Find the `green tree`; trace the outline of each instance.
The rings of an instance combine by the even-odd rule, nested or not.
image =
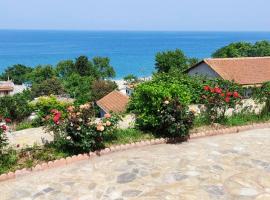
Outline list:
[[[212,54],[212,57],[217,58],[224,58],[243,57],[257,57],[270,56],[270,42],[268,41],[259,41],[254,44],[243,42],[232,43],[226,46],[219,49]]]
[[[249,56],[260,57],[266,56],[270,56],[270,42],[268,41],[260,41],[255,43],[250,51]]]
[[[70,73],[71,75],[74,68],[74,62],[71,60],[63,60],[65,61],[60,61],[56,66],[56,73],[59,78],[64,78],[70,75]]]
[[[159,72],[164,72],[166,73],[170,71],[171,70],[177,70],[182,72],[188,68],[188,59],[182,51],[178,49],[174,50],[176,51],[172,51],[160,52],[156,54],[155,62],[156,60],[155,67],[158,71]]]
[[[48,79],[50,79],[56,76],[56,74],[54,69],[51,65],[47,65],[41,66],[43,65],[38,65],[38,66],[33,69],[33,70],[28,76],[29,80],[33,83],[32,84],[38,83],[37,84],[42,82]]]
[[[98,77],[102,78],[100,79],[111,78],[115,77],[115,73],[114,69],[110,64],[110,59],[106,57],[94,57],[93,59],[93,63],[95,70],[98,74]]]
[[[80,76],[80,75],[76,73],[73,73],[69,76],[63,81],[64,87],[68,94],[73,98],[75,98],[77,103],[85,103],[90,101],[92,96],[91,87],[92,82],[94,79],[93,77],[89,76]]]
[[[32,85],[32,93],[34,97],[44,96],[55,95],[59,95],[64,94],[64,88],[61,82],[56,78],[53,78],[45,80],[40,83],[36,83]]]
[[[92,100],[95,101],[100,99],[116,89],[118,87],[116,83],[112,81],[98,80],[94,80],[96,81],[93,81],[91,89],[92,91]]]
[[[92,72],[93,74],[93,66],[92,62],[88,60],[88,57],[84,56],[78,56],[80,57],[76,58],[74,66],[74,71],[72,72],[75,72],[79,74],[81,76],[87,76],[91,75]]]
[[[8,67],[1,76],[1,79],[6,80],[10,79],[16,84],[20,84],[24,83],[28,81],[27,76],[33,69],[24,65],[18,64]]]

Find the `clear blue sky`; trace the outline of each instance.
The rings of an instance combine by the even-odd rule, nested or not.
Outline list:
[[[0,29],[62,29],[105,30],[210,30],[214,30],[237,31],[241,30],[256,31],[270,31],[270,0],[0,0]]]

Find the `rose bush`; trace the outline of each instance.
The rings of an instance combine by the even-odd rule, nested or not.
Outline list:
[[[238,91],[233,91],[232,89],[231,91],[229,87],[224,87],[222,88],[216,85],[217,86],[212,87],[206,84],[203,88],[204,93],[202,96],[202,101],[206,108],[204,115],[205,116],[207,121],[211,123],[218,123],[220,122],[226,118],[225,114],[228,109],[231,108],[235,108],[241,101],[241,96]]]
[[[158,128],[157,126],[158,133],[167,137],[180,138],[187,138],[189,135],[189,131],[192,126],[193,126],[193,122],[195,117],[193,113],[189,111],[187,106],[182,104],[177,98],[176,98],[169,100],[165,100],[159,111],[159,116],[158,114],[159,122],[160,122]]]
[[[52,113],[46,117],[47,122],[46,125],[47,131],[53,132],[54,136],[54,140],[56,145],[65,150],[74,153],[79,153],[88,152],[91,150],[96,150],[104,147],[103,139],[105,134],[112,134],[116,128],[119,118],[118,116],[111,116],[110,114],[106,114],[104,118],[99,121],[95,121],[95,111],[92,105],[87,103],[76,107],[74,106],[70,106],[66,109],[67,115],[65,116],[62,115],[61,111],[54,109],[50,112]]]
[[[11,119],[7,118],[2,118],[4,117],[0,116],[0,157],[3,153],[4,149],[8,144],[8,139],[6,133],[7,133],[9,128],[7,124],[10,123],[11,123]]]
[[[52,96],[48,96],[40,97],[36,100],[30,103],[30,105],[33,111],[36,113],[37,117],[34,121],[33,124],[36,126],[40,126],[44,125],[45,117],[49,114],[51,110],[56,109],[60,111],[61,111],[62,115],[66,115],[66,109],[69,105],[73,105],[72,104],[71,102],[61,101],[57,100],[57,99],[55,96],[51,95]]]

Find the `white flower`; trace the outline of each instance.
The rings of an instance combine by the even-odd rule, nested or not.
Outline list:
[[[167,105],[169,104],[169,101],[167,100],[163,102]]]
[[[67,136],[66,139],[69,140],[72,138],[69,136]]]
[[[81,130],[81,127],[78,127],[77,130]]]

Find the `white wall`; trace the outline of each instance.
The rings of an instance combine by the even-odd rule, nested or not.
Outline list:
[[[206,77],[215,78],[221,77],[205,63],[202,63],[197,66],[190,70],[189,70],[188,74],[192,76],[199,75],[208,76]]]

